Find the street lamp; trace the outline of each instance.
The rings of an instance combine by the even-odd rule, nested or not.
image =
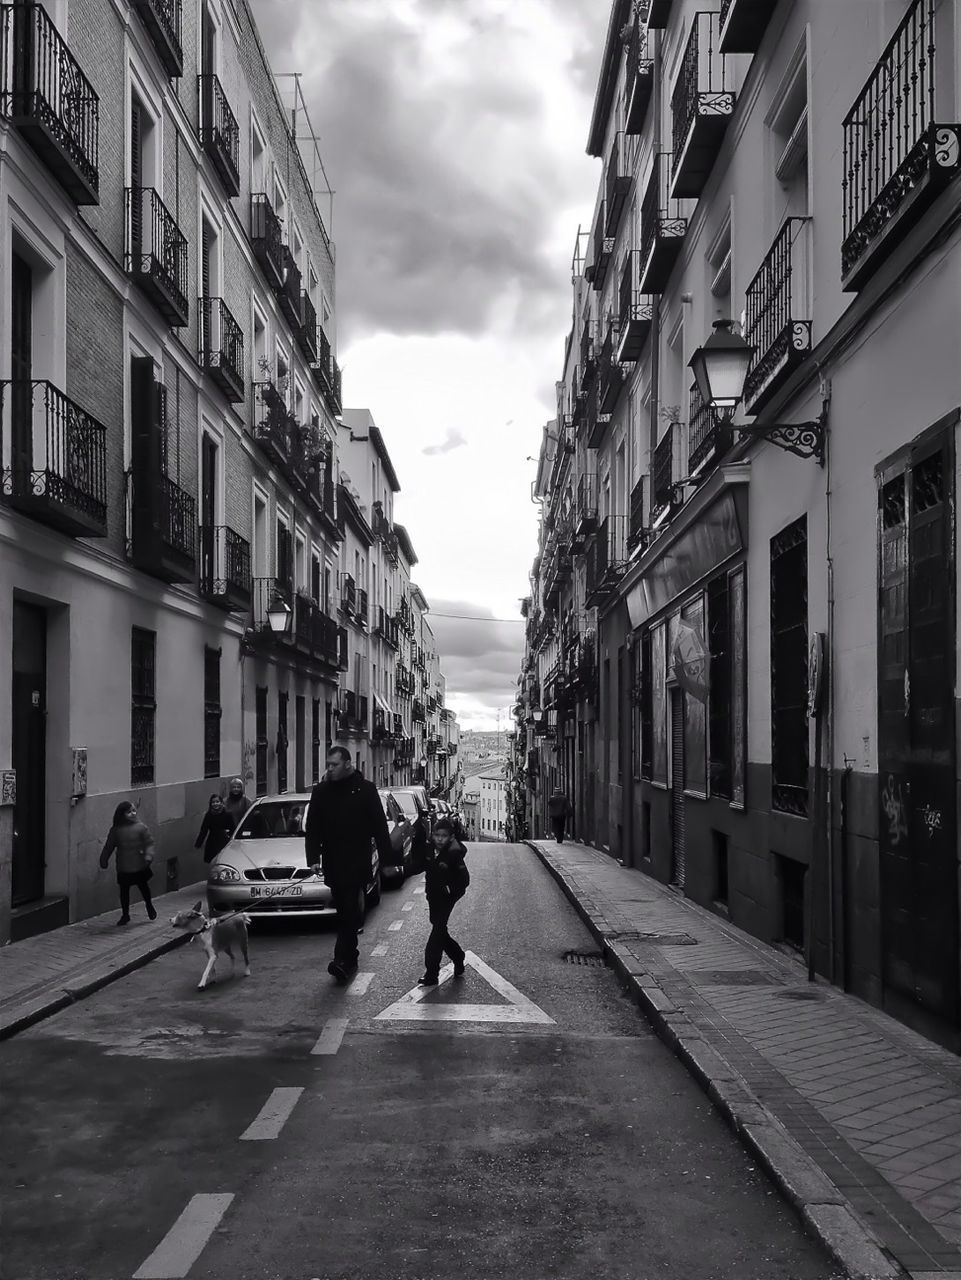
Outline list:
[[[743,394],[745,383],[755,349],[733,330],[733,323],[729,318],[714,321],[714,331],[702,347],[697,349],[689,362],[703,402],[714,409],[723,425],[730,426],[734,411]],[[819,419],[796,424],[771,423],[759,424],[739,424],[734,428],[744,435],[768,441],[803,458],[814,457],[823,467],[827,423],[828,401],[825,397]]]
[[[276,590],[270,599],[266,613],[268,623],[270,630],[274,635],[281,636],[288,632],[291,624],[292,613],[291,609]]]

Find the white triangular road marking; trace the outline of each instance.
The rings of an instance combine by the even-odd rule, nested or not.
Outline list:
[[[496,992],[507,1000],[508,1004],[422,1003],[429,994],[436,990],[453,975],[453,964],[449,963],[440,971],[438,987],[416,987],[376,1016],[376,1020],[470,1022],[517,1024],[554,1024],[554,1020],[509,982],[490,967],[472,952],[466,951],[465,964],[476,971]]]

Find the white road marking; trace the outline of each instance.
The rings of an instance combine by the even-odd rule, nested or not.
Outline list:
[[[388,952],[388,943],[380,943],[372,949],[371,956],[385,956]]]
[[[402,928],[404,922],[401,918],[401,920],[396,920],[390,923],[388,927],[389,931],[396,931]]]
[[[234,1198],[233,1193],[201,1194],[193,1196],[180,1216],[157,1247],[134,1274],[133,1280],[183,1280],[203,1250]]]
[[[419,886],[414,889],[414,894],[425,894],[426,891],[425,886]]]
[[[412,910],[415,905],[412,901],[408,901],[402,905],[402,910],[406,912]]]
[[[277,1138],[284,1124],[292,1112],[303,1091],[303,1087],[280,1087],[273,1090],[258,1115],[240,1137],[240,1140],[268,1140]]]
[[[311,1051],[311,1055],[331,1055],[337,1053],[348,1025],[348,1018],[333,1018],[326,1021],[319,1038]]]
[[[351,981],[347,989],[347,994],[355,996],[362,995],[366,993],[375,975],[372,971],[357,973]]]
[[[507,1000],[508,1004],[422,1003],[437,988],[417,986],[376,1016],[377,1020],[470,1022],[516,1024],[554,1024],[554,1020],[509,982],[469,950],[465,955],[465,964],[476,971],[496,992]],[[439,973],[439,985],[445,983],[453,975],[453,963],[448,963]]]

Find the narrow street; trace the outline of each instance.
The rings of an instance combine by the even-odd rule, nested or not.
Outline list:
[[[421,974],[427,915],[420,876],[387,895],[367,918],[359,976],[349,989],[336,988],[325,972],[332,944],[329,927],[260,925],[252,932],[252,978],[232,978],[198,994],[201,949],[182,947],[16,1037],[5,1046],[6,1143],[16,1162],[4,1171],[5,1275],[10,1280],[121,1280],[189,1276],[194,1280],[349,1280],[535,1277],[814,1279],[834,1272],[684,1070],[655,1037],[604,966],[570,963],[564,953],[595,951],[592,939],[533,852],[521,845],[473,845],[469,857],[473,885],[452,919],[453,932],[478,959],[464,976],[396,1009]]]

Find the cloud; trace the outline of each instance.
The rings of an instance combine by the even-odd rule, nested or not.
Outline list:
[[[466,444],[466,439],[456,428],[448,429],[446,438],[439,444],[424,447],[421,451],[424,455],[430,456],[448,453]]]
[[[430,606],[429,621],[437,643],[448,688],[470,704],[506,714],[506,708],[516,700],[516,683],[524,645],[524,625],[519,613],[517,621],[495,621],[492,610],[475,602],[453,599],[433,599]]]

